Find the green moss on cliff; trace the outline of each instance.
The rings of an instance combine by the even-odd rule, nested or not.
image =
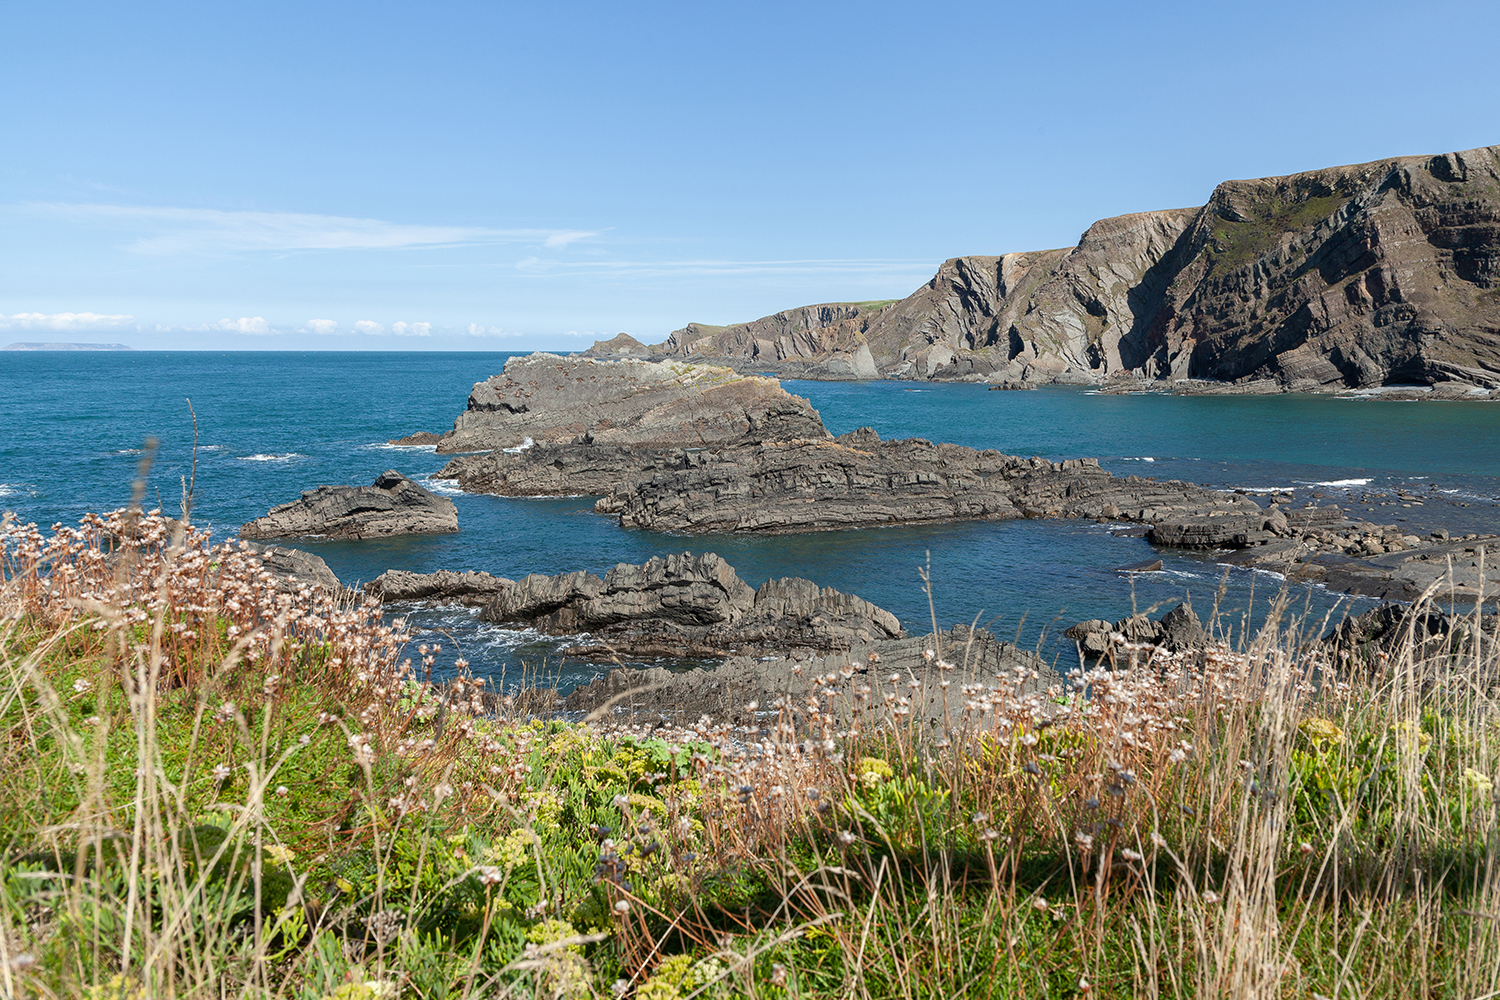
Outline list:
[[[1275,246],[1282,235],[1309,227],[1330,216],[1347,202],[1347,196],[1331,195],[1290,201],[1282,197],[1273,197],[1249,206],[1246,221],[1238,221],[1219,217],[1214,220],[1210,262],[1212,273],[1223,273],[1253,262]]]

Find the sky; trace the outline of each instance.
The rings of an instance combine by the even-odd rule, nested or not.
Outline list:
[[[0,0],[0,341],[122,342],[140,349],[576,350],[623,331],[651,344],[690,321],[731,324],[802,304],[905,297],[949,257],[1070,246],[1096,218],[1205,203],[1218,181],[1500,143],[1494,55],[1500,42],[1500,4],[1485,2],[1194,2],[704,3],[85,3]]]

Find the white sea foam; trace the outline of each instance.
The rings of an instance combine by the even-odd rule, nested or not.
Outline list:
[[[0,483],[0,497],[23,495],[34,498],[39,494],[38,488],[31,484],[13,483]]]
[[[395,450],[405,452],[414,451],[432,453],[436,450],[436,444],[420,444],[406,445],[389,442],[376,442],[360,446],[365,450]]]
[[[535,442],[530,436],[526,436],[521,445],[515,447],[502,449],[503,452],[509,454],[518,454],[533,447]]]
[[[220,445],[199,445],[196,450],[203,451],[217,451],[224,450],[224,446]]]
[[[454,479],[428,478],[419,480],[422,485],[433,493],[462,496],[468,494],[458,487],[458,481]]]
[[[1310,485],[1326,487],[1351,487],[1364,486],[1368,485],[1372,482],[1372,478],[1352,478],[1329,481],[1314,481]]]
[[[1293,486],[1284,486],[1282,487],[1234,487],[1248,493],[1263,493],[1267,494],[1286,493],[1291,493],[1297,488]]]
[[[287,462],[296,458],[305,457],[299,453],[293,452],[292,453],[276,454],[269,454],[259,453],[246,456],[238,456],[238,460],[246,461],[269,462]]]
[[[1156,458],[1149,456],[1141,456],[1137,457],[1123,457],[1121,461],[1137,461],[1149,463],[1154,463]]]

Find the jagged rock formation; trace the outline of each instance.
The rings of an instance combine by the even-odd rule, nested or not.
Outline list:
[[[661,448],[709,446],[827,436],[816,410],[806,400],[786,393],[774,379],[740,375],[731,369],[672,361],[656,363],[630,359],[603,360],[538,353],[508,360],[502,373],[474,386],[465,411],[436,445],[439,453],[529,448],[535,444],[563,443],[579,438],[606,444]]]
[[[713,553],[696,556],[685,554],[655,558],[640,566],[619,564],[601,578],[583,571],[551,576],[533,574],[503,589],[481,612],[482,620],[499,623],[521,622],[553,635],[587,634],[587,642],[564,651],[565,655],[605,658],[616,656],[720,656],[733,652],[803,649],[830,651],[903,635],[896,617],[862,599],[800,579],[771,580],[755,590],[743,582],[728,563]]]
[[[730,357],[764,365],[847,356],[865,346],[882,373],[899,377],[1095,383],[1122,376],[1155,380],[1272,380],[1279,388],[1310,389],[1444,382],[1500,388],[1500,146],[1442,155],[1405,157],[1265,179],[1223,182],[1202,208],[1147,212],[1097,221],[1072,249],[953,258],[925,286],[898,303],[813,305],[726,329],[691,325],[654,348],[664,354],[694,358]]]
[[[301,499],[272,508],[267,514],[244,525],[239,533],[243,539],[268,539],[307,536],[354,539],[406,534],[454,532],[458,530],[457,508],[452,501],[434,494],[393,469],[380,475],[370,487],[326,486],[303,492]]]
[[[902,679],[899,695],[918,718],[959,728],[977,719],[986,704],[1061,687],[1062,678],[1038,655],[997,639],[986,630],[959,625],[934,635],[860,643],[845,651],[810,657],[803,653],[766,659],[731,657],[717,667],[679,672],[663,668],[614,670],[598,681],[577,688],[564,700],[564,709],[691,722],[705,716],[742,725],[758,725],[757,710],[773,709],[778,699],[789,698],[801,703],[814,691],[824,697],[825,710],[841,720],[848,718],[855,703],[853,695],[862,688],[879,689],[893,673]],[[920,678],[922,685],[914,690],[906,682],[908,678]],[[951,672],[940,665],[940,660],[954,664]]]
[[[1250,498],[1182,483],[1110,475],[1089,458],[1056,463],[916,439],[882,442],[872,429],[864,428],[829,441],[775,443],[721,452],[684,453],[667,467],[621,488],[597,502],[596,511],[619,515],[622,526],[686,532],[793,532],[957,519],[1037,517],[1129,518],[1149,523],[1174,515],[1234,515],[1251,519],[1261,510]]]
[[[383,601],[429,601],[477,606],[487,605],[515,582],[486,572],[441,570],[427,574],[398,570],[388,570],[364,586],[366,593]]]

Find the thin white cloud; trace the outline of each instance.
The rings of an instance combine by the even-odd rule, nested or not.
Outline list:
[[[407,323],[403,321],[398,321],[392,324],[392,333],[398,336],[414,336],[425,337],[431,335],[431,324],[427,322]]]
[[[215,329],[226,332],[257,335],[264,335],[277,332],[271,329],[264,317],[258,316],[254,317],[242,317],[237,320],[222,319],[213,325]]]
[[[551,234],[543,242],[543,246],[550,249],[564,248],[573,243],[596,236],[598,232],[580,231],[565,231]]]
[[[486,326],[482,323],[471,323],[463,328],[463,332],[472,337],[524,337],[526,334],[506,329],[502,326]]]
[[[41,329],[67,331],[115,327],[134,321],[133,315],[117,314],[99,314],[91,312],[66,312],[49,314],[29,312],[13,314],[9,316],[0,315],[0,328],[13,329]]]
[[[371,335],[377,335],[383,333],[384,329],[383,325],[377,322],[368,320],[360,320],[354,323],[354,329],[356,333]]]
[[[128,247],[138,253],[160,255],[233,252],[362,249],[417,249],[473,245],[536,244],[555,249],[598,235],[595,231],[543,229],[508,229],[395,223],[383,220],[303,213],[92,204],[33,203],[17,207],[21,210],[82,223],[132,230],[137,234]]]
[[[332,334],[338,329],[338,322],[328,319],[309,319],[305,325],[306,329],[318,335],[327,335]]]

